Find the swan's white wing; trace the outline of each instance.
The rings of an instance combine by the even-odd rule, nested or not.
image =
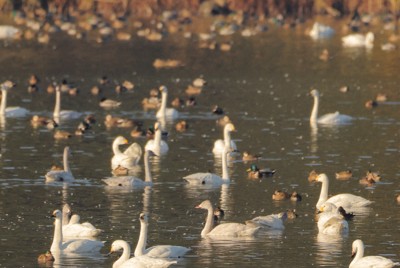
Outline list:
[[[254,236],[256,232],[260,229],[260,227],[256,227],[239,223],[224,223],[215,227],[211,232],[207,234],[207,236],[214,237],[237,237]]]
[[[149,248],[145,250],[145,255],[149,257],[158,258],[179,258],[184,256],[190,249],[182,246],[161,245],[157,245]]]
[[[143,187],[147,185],[144,181],[136,177],[132,176],[121,176],[117,177],[111,177],[103,179],[104,182],[109,186],[113,186],[132,187]]]
[[[55,181],[73,181],[74,179],[74,178],[71,172],[62,171],[58,170],[53,170],[55,171],[50,171],[45,175],[46,181],[50,182]]]
[[[76,253],[91,253],[100,251],[100,250],[104,245],[104,243],[100,241],[84,239],[73,239],[75,240],[70,240],[62,244],[63,252]]]
[[[157,258],[152,258],[145,255],[135,257],[128,260],[123,263],[119,268],[133,268],[131,267],[138,268],[159,268],[168,267],[173,264],[175,264],[178,262],[172,260]]]
[[[263,216],[259,216],[252,219],[251,222],[252,222],[262,227],[268,228],[271,229],[281,230],[285,228],[282,219],[277,215],[279,214],[270,214],[272,215]]]
[[[24,117],[28,115],[29,114],[29,110],[26,109],[21,107],[7,107],[5,111],[6,115],[6,117]]]
[[[355,208],[364,207],[369,205],[373,202],[362,197],[351,194],[345,193],[344,194],[340,194],[330,197],[326,202],[332,203],[336,205],[336,207],[340,207],[341,206],[347,211],[353,211],[351,210]]]
[[[64,225],[62,226],[63,234],[64,237],[95,237],[99,235],[102,231],[103,230],[97,229],[92,225],[89,223],[84,223],[82,224],[72,224]]]
[[[225,144],[223,140],[221,139],[219,139],[214,142],[214,144],[213,151],[211,151],[215,154],[220,154],[222,153],[225,146]]]
[[[124,154],[131,157],[135,157],[138,158],[138,162],[141,157],[142,155],[142,150],[141,146],[137,143],[132,143],[124,152]]]
[[[352,268],[376,268],[380,267],[385,268],[390,268],[398,264],[395,263],[389,259],[381,256],[367,256],[360,259],[356,262],[351,264],[349,267]]]
[[[184,181],[185,180],[190,184],[198,184],[196,185],[204,184],[208,185],[213,184],[222,184],[223,182],[222,178],[219,176],[215,174],[211,173],[196,173],[183,177]]]
[[[326,114],[318,118],[318,123],[321,124],[345,124],[351,122],[353,118],[352,117],[347,115],[341,114],[338,112],[334,112],[336,113],[332,113]]]

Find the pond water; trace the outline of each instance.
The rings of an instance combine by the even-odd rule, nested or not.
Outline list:
[[[148,245],[166,244],[186,246],[192,249],[175,267],[347,267],[350,262],[352,240],[360,238],[365,242],[367,255],[381,255],[400,262],[399,207],[394,198],[399,191],[399,158],[400,94],[398,89],[400,64],[398,51],[382,51],[380,47],[389,34],[377,28],[375,46],[372,50],[342,48],[339,33],[327,40],[315,41],[304,35],[306,25],[290,30],[272,27],[267,32],[248,38],[235,35],[226,38],[232,41],[232,51],[199,49],[197,38],[186,39],[180,34],[169,36],[161,42],[151,42],[136,38],[128,42],[108,42],[100,44],[85,40],[74,40],[60,33],[46,46],[30,42],[4,42],[0,52],[0,79],[12,79],[17,85],[8,95],[8,106],[24,106],[33,114],[52,116],[55,97],[44,90],[49,83],[65,78],[79,87],[80,93],[76,96],[63,95],[62,108],[96,114],[97,122],[83,137],[75,137],[65,140],[54,140],[52,131],[42,128],[34,129],[29,122],[31,116],[20,119],[7,118],[1,123],[0,172],[0,267],[34,267],[37,256],[50,248],[53,235],[53,220],[50,215],[65,203],[70,203],[74,212],[105,232],[98,238],[106,243],[100,254],[92,256],[71,256],[58,260],[54,267],[111,267],[117,256],[106,256],[113,240],[122,239],[135,246],[139,233],[139,215],[143,210],[150,214]],[[107,188],[101,180],[111,175],[112,140],[120,134],[144,147],[147,139],[130,137],[130,129],[106,128],[103,122],[106,114],[128,117],[143,121],[145,127],[152,126],[156,120],[154,111],[143,111],[141,102],[151,88],[166,85],[169,89],[169,101],[178,96],[186,99],[185,88],[201,74],[208,82],[201,95],[196,97],[197,105],[179,109],[181,117],[189,123],[189,129],[183,133],[177,132],[171,122],[167,123],[169,151],[166,155],[151,159],[154,187],[146,189]],[[212,153],[213,142],[222,136],[222,128],[216,124],[217,115],[211,113],[212,106],[217,104],[222,107],[237,129],[232,135],[240,152],[248,151],[262,155],[256,165],[276,169],[274,177],[249,181],[246,171],[250,164],[242,161],[239,154],[229,160],[230,185],[216,188],[190,187],[182,180],[183,176],[197,172],[221,172],[220,161]],[[312,169],[326,173],[330,179],[329,194],[349,192],[374,201],[369,210],[356,216],[349,224],[349,233],[345,236],[333,237],[320,235],[314,218],[315,208],[322,184],[308,182],[307,177]],[[295,209],[299,217],[285,222],[285,229],[277,232],[264,231],[250,239],[214,241],[200,238],[206,212],[194,208],[206,198],[225,210],[224,222],[243,222],[257,216]],[[355,117],[352,123],[343,126],[310,128],[309,119],[313,101],[309,93],[313,87],[321,92],[320,114],[337,111]],[[46,183],[44,177],[52,164],[61,164],[64,146],[69,146],[72,153],[70,164],[76,181],[72,183]],[[113,82],[104,91],[104,96],[122,101],[121,108],[105,111],[98,104],[100,97],[91,95],[90,90],[104,74]],[[299,192],[303,198],[302,202],[273,201],[271,196],[277,189]],[[151,65],[156,58],[182,60],[186,66],[173,69],[156,69]],[[368,170],[379,171],[383,181],[371,187],[361,186],[358,181]],[[380,92],[389,94],[389,102],[367,110],[363,104]],[[114,81],[130,80],[136,84],[133,91],[117,95],[114,90]],[[27,93],[27,79],[32,72],[39,75],[41,91],[34,94]],[[350,168],[355,176],[349,181],[335,180],[335,172]],[[60,129],[74,131],[80,119],[60,123]],[[326,62],[319,60],[318,56],[325,47],[333,58]],[[347,85],[351,91],[343,93],[338,90]],[[143,168],[137,176],[144,177]]]

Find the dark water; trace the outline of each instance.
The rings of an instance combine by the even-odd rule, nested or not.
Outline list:
[[[73,257],[61,260],[57,267],[110,267],[117,256],[105,257],[113,240],[123,239],[135,246],[139,232],[139,214],[144,210],[150,212],[149,245],[168,244],[192,247],[191,251],[176,267],[347,267],[350,261],[352,241],[358,238],[364,239],[367,255],[382,255],[399,262],[400,238],[398,234],[399,208],[394,198],[399,189],[399,75],[400,62],[398,51],[389,52],[381,51],[380,44],[385,42],[389,33],[374,29],[377,34],[376,46],[371,50],[341,48],[339,33],[330,40],[314,41],[304,35],[304,29],[288,30],[271,28],[268,32],[249,38],[232,35],[233,47],[229,53],[199,49],[196,39],[185,39],[180,35],[171,35],[163,42],[153,43],[136,38],[127,43],[117,42],[97,44],[89,40],[76,41],[60,33],[47,46],[29,42],[11,43],[5,42],[0,50],[0,80],[13,79],[18,85],[9,95],[8,106],[23,106],[35,114],[52,115],[55,96],[46,93],[45,88],[49,83],[65,78],[79,87],[81,93],[76,97],[63,95],[62,107],[96,115],[98,122],[85,136],[60,141],[54,140],[52,130],[31,128],[30,117],[19,119],[6,119],[0,131],[1,146],[0,179],[0,262],[3,267],[35,267],[37,256],[50,248],[53,234],[53,220],[48,216],[66,202],[86,221],[105,231],[99,239],[106,242],[101,255]],[[143,120],[146,127],[155,123],[155,112],[144,112],[140,104],[151,88],[164,84],[169,88],[169,101],[178,96],[185,98],[184,90],[198,75],[203,75],[209,84],[197,99],[197,106],[180,109],[181,115],[191,126],[185,133],[178,133],[169,123],[168,154],[151,162],[155,185],[147,190],[115,189],[104,186],[101,179],[110,175],[111,143],[118,134],[132,140],[129,129],[107,129],[102,122],[107,113]],[[189,173],[213,171],[219,175],[221,168],[211,152],[214,140],[222,137],[222,129],[214,123],[218,117],[209,112],[214,104],[221,105],[238,130],[232,135],[240,151],[249,151],[263,155],[256,165],[277,169],[275,176],[261,181],[247,179],[246,169],[250,166],[238,157],[230,161],[229,170],[232,182],[229,186],[211,189],[191,188],[180,179]],[[369,211],[351,221],[349,235],[342,237],[320,236],[313,216],[321,184],[310,184],[306,178],[312,169],[327,173],[331,180],[329,193],[351,192],[374,201]],[[220,205],[225,211],[225,221],[242,222],[251,218],[295,208],[300,217],[285,223],[285,230],[278,232],[264,232],[252,239],[224,241],[210,241],[199,236],[206,213],[193,208],[206,199]],[[355,117],[354,123],[345,126],[311,129],[308,120],[312,104],[309,90],[315,87],[322,93],[320,112],[324,113],[338,111]],[[131,80],[135,83],[135,91],[117,95],[110,84],[105,96],[123,101],[121,108],[106,112],[98,106],[99,97],[91,95],[89,90],[105,74],[113,81]],[[63,148],[68,145],[72,149],[71,166],[76,182],[68,184],[45,184],[44,176],[52,164],[61,164]],[[272,201],[271,196],[276,189],[301,192],[304,200],[297,203]],[[155,58],[182,60],[186,64],[183,68],[155,70],[152,65]],[[380,171],[383,181],[368,189],[357,182],[369,170]],[[370,111],[363,104],[379,92],[387,93],[391,101]],[[33,72],[41,78],[41,92],[32,95],[26,92],[28,76]],[[355,178],[348,181],[335,181],[333,173],[345,169],[352,169]],[[323,48],[328,48],[333,58],[327,62],[319,61],[318,56]],[[80,120],[64,122],[60,129],[73,131]],[[351,90],[344,95],[337,89],[347,84]],[[146,139],[137,139],[138,144],[144,146]]]

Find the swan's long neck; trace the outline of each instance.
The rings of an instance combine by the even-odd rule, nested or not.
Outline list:
[[[56,100],[53,116],[55,118],[59,118],[60,114],[61,106],[61,92],[58,90],[56,90]]]
[[[119,259],[116,261],[114,263],[112,267],[115,268],[117,268],[122,265],[125,261],[129,260],[131,252],[131,251],[130,247],[128,243],[124,241],[121,241],[120,244],[122,246],[123,250],[123,252]]]
[[[318,113],[319,103],[319,98],[318,96],[314,96],[314,102],[313,107],[310,118],[310,123],[311,125],[315,125],[317,122]]]
[[[224,130],[224,140],[225,148],[230,148],[231,144],[231,137],[230,132],[226,127]]]
[[[7,103],[7,90],[3,90],[5,89],[1,90],[2,94],[1,96],[2,100],[1,98],[0,111],[0,116],[4,116],[5,114],[6,107]]]
[[[146,245],[147,239],[148,223],[143,220],[141,220],[141,227],[138,241],[137,245],[135,249],[134,256],[136,257],[145,254]]]
[[[69,165],[68,157],[69,151],[70,150],[66,149],[64,151],[63,157],[63,161],[64,171],[69,172],[71,172]]]
[[[227,150],[224,149],[222,153],[222,178],[224,182],[229,183],[230,181],[228,170],[227,157],[228,153]]]
[[[160,128],[157,128],[156,132],[155,130],[154,142],[155,148],[157,148],[158,151],[160,148],[162,135],[161,130]],[[157,152],[155,153],[160,153],[158,152]]]
[[[214,227],[214,212],[212,207],[211,207],[207,209],[208,211],[206,222],[204,227],[201,233],[201,236],[204,237],[210,232],[211,232]]]
[[[62,226],[61,222],[62,220],[62,216],[60,220],[60,218],[55,218],[54,231],[53,241],[50,250],[53,252],[60,251],[61,249],[63,239],[62,230]]]
[[[112,148],[114,155],[117,155],[122,153],[119,148],[119,144],[117,140],[116,139],[113,143]]]
[[[148,155],[150,155],[148,151],[146,150],[144,155],[144,159],[145,175],[145,182],[151,183],[152,182],[152,178],[150,168],[150,159],[149,161],[150,156]]]
[[[69,213],[65,211],[62,211],[63,215],[62,225],[68,225],[69,223],[69,219],[68,215]]]
[[[317,208],[318,208],[324,203],[327,201],[328,197],[329,180],[326,177],[322,179],[321,191],[320,194],[319,199],[317,203]]]
[[[167,105],[167,99],[168,97],[166,92],[162,92],[162,96],[160,110],[159,115],[161,116],[165,116],[165,113]]]
[[[364,254],[364,247],[358,243],[356,249],[356,254],[353,259],[350,265],[351,268],[351,264],[356,263],[359,259],[363,258]]]

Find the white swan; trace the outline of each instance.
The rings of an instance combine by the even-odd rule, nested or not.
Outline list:
[[[68,146],[64,148],[63,159],[63,170],[52,170],[48,172],[45,176],[45,178],[47,182],[58,181],[62,181],[67,182],[74,181],[74,177],[69,166],[69,162],[68,159],[70,152],[70,150]]]
[[[104,246],[103,242],[94,240],[82,239],[76,239],[70,240],[66,242],[63,242],[62,221],[62,212],[59,210],[55,210],[52,215],[55,219],[54,228],[54,235],[52,244],[50,250],[53,253],[57,253],[61,252],[66,253],[77,253],[75,254],[84,253],[90,253],[99,252],[102,247]]]
[[[359,33],[347,35],[347,36],[342,37],[342,42],[343,46],[348,47],[361,47],[372,48],[373,46],[374,39],[374,35],[372,32],[368,32],[366,35],[359,34]]]
[[[164,118],[168,120],[172,120],[177,118],[179,117],[179,113],[176,109],[172,108],[167,108],[168,95],[168,91],[167,87],[163,85],[159,89],[162,95],[161,101],[161,105],[159,109],[156,114],[156,117],[159,118]]]
[[[144,154],[145,179],[144,181],[141,179],[134,176],[123,176],[111,177],[103,179],[104,182],[109,186],[114,186],[131,187],[138,188],[140,187],[151,186],[153,185],[151,173],[150,168],[150,162],[149,158],[152,153],[151,151],[146,150]]]
[[[175,264],[178,262],[175,260],[171,260],[158,258],[154,258],[144,255],[136,257],[130,258],[131,250],[130,245],[126,241],[122,240],[116,240],[112,243],[110,253],[116,252],[122,249],[123,253],[117,261],[115,261],[112,267],[115,268],[124,268],[122,267],[131,268],[133,267],[138,268],[159,267],[160,268],[164,267],[168,267],[173,264]]]
[[[282,230],[286,227],[284,225],[284,221],[287,217],[287,214],[284,212],[277,214],[272,214],[265,216],[260,216],[256,217],[251,220],[247,221],[253,223],[263,228],[273,230]]]
[[[154,138],[148,141],[145,146],[145,150],[148,150],[153,152],[157,155],[160,156],[165,154],[168,152],[169,148],[168,143],[163,140],[162,139],[162,133],[159,122],[156,122],[154,126],[154,132],[155,130]]]
[[[131,144],[127,149],[123,152],[120,151],[119,146],[124,144],[128,144],[128,140],[121,136],[117,136],[119,137],[116,137],[114,141],[113,140],[112,148],[114,155],[111,160],[111,166],[113,170],[119,166],[125,168],[130,169],[138,165],[139,162],[142,154],[142,150],[140,145],[136,143]]]
[[[318,91],[319,90],[313,89],[310,94],[314,97],[314,103],[310,118],[310,124],[313,126],[317,124],[325,124],[329,125],[342,124],[350,123],[353,118],[350,116],[341,114],[338,112],[326,114],[318,118],[319,100],[320,95]]]
[[[321,207],[318,222],[318,227],[319,233],[330,235],[337,235],[344,234],[348,233],[349,229],[348,223],[338,211],[338,209],[333,203],[325,202]]]
[[[315,22],[310,32],[309,33],[310,36],[314,39],[328,38],[332,36],[335,32],[334,29],[329,26],[321,24],[322,23]]]
[[[233,151],[237,150],[237,147],[234,141],[232,140],[231,139],[231,134],[229,134],[233,131],[235,131],[235,126],[231,123],[229,123],[225,125],[224,130],[224,139],[219,139],[214,142],[214,146],[212,152],[216,155],[221,155],[221,152],[222,154],[224,148],[226,147],[230,149]]]
[[[229,184],[230,182],[227,160],[227,154],[231,151],[226,148],[225,147],[222,153],[222,176],[220,176],[216,174],[208,172],[209,173],[196,173],[183,177],[183,179],[192,185],[209,185],[218,186],[222,184]]]
[[[364,258],[364,244],[362,240],[358,239],[352,242],[352,257],[354,257],[349,266],[349,268],[367,268],[382,267],[388,268],[400,265],[400,263],[396,263],[389,259],[381,256],[365,256]]]
[[[316,205],[316,209],[320,209],[324,203],[328,202],[333,204],[337,207],[341,206],[347,211],[353,211],[359,208],[363,208],[371,204],[372,202],[362,197],[347,193],[339,194],[333,196],[328,199],[329,180],[326,174],[322,173],[317,176],[316,181],[321,182],[322,184],[319,199]]]
[[[139,219],[141,224],[139,237],[137,245],[134,253],[135,257],[144,255],[148,257],[157,258],[179,258],[186,254],[191,249],[186,247],[181,246],[165,245],[159,245],[150,247],[146,249],[147,238],[148,228],[148,213],[141,213]]]
[[[260,227],[253,224],[249,222],[245,224],[239,223],[223,223],[218,225],[214,228],[214,209],[212,204],[209,200],[205,200],[199,205],[195,207],[198,208],[208,210],[206,222],[202,231],[201,232],[201,237],[209,237],[215,239],[233,238],[240,237],[251,237],[255,235],[257,231],[259,231]]]
[[[61,90],[60,86],[56,86],[55,90],[56,96],[55,108],[54,109],[53,116],[56,122],[58,123],[59,120],[77,119],[81,117],[82,115],[82,113],[76,111],[68,110],[61,110]]]
[[[9,81],[6,81],[0,85],[0,89],[2,93],[1,97],[0,112],[0,116],[5,117],[9,117],[13,118],[18,117],[25,117],[30,112],[26,109],[21,107],[6,107],[7,105],[7,94],[10,89],[16,85],[12,82],[8,80]]]

